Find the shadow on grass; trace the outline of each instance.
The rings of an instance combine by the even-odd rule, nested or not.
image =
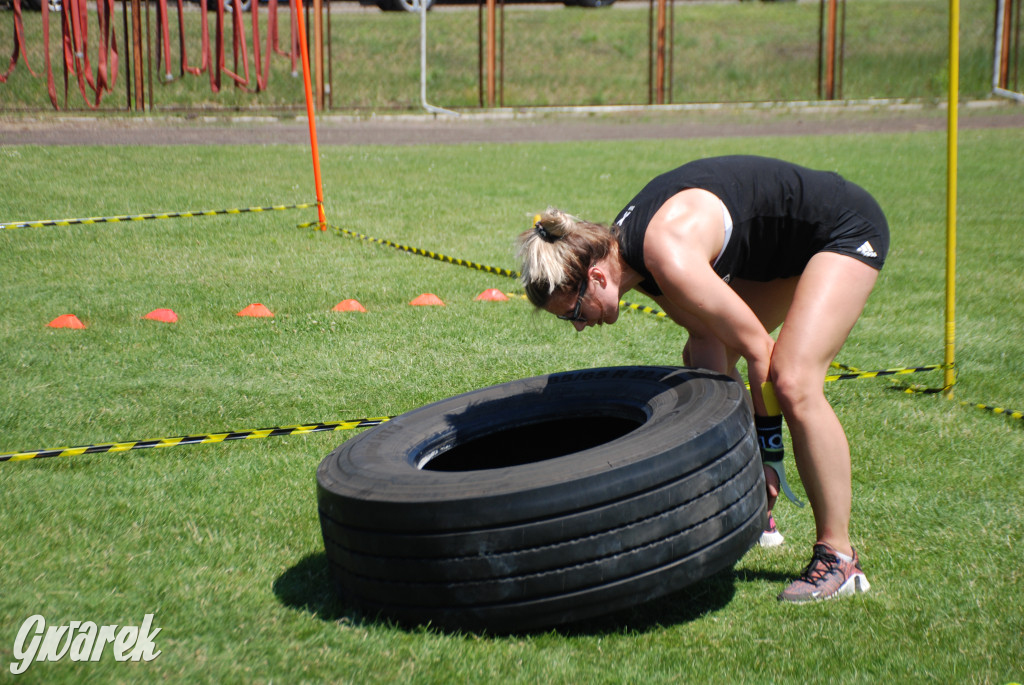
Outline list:
[[[274,582],[273,591],[284,606],[307,612],[325,621],[332,622],[347,618],[361,622],[358,611],[354,606],[347,604],[336,590],[330,575],[326,553],[310,554],[287,570]]]
[[[728,569],[681,590],[637,606],[598,617],[565,624],[552,629],[556,633],[568,636],[596,635],[629,632],[641,632],[669,625],[691,622],[725,607],[734,598],[737,583],[768,581],[780,583],[790,578],[784,574],[768,571],[760,571]],[[283,605],[300,611],[304,611],[324,621],[333,622],[344,619],[349,623],[367,626],[394,626],[393,621],[361,613],[353,603],[348,601],[337,591],[331,578],[326,554],[321,552],[307,556],[285,572],[274,582],[273,591]]]

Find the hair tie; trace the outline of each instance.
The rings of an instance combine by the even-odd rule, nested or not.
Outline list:
[[[550,243],[554,242],[556,238],[553,236],[543,227],[540,215],[536,215],[535,220],[534,229],[540,238],[546,242]]]

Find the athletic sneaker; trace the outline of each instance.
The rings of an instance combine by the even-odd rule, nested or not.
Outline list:
[[[763,547],[775,547],[783,544],[784,538],[778,530],[774,519],[773,514],[769,513],[768,523],[768,527],[763,531],[757,545]]]
[[[839,596],[867,592],[871,587],[859,565],[859,560],[855,549],[853,559],[849,561],[842,560],[833,548],[826,544],[819,542],[814,545],[812,559],[799,578],[791,583],[778,597],[779,600],[794,603],[801,603],[834,598]]]

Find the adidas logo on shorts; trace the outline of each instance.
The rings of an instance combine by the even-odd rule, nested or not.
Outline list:
[[[871,258],[875,258],[878,256],[869,242],[865,241],[861,246],[857,248],[856,252],[866,257]]]

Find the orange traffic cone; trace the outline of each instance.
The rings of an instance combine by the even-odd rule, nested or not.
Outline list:
[[[356,299],[347,299],[340,302],[332,308],[332,311],[345,312],[359,312],[364,313],[367,311]]]
[[[178,316],[172,309],[155,309],[141,318],[167,323],[174,323],[178,321]]]
[[[47,327],[56,328],[86,329],[86,326],[73,314],[66,314],[58,317],[51,321]]]
[[[262,304],[258,303],[254,303],[244,308],[244,309],[237,313],[237,316],[259,317],[274,317],[273,313],[266,307]]]
[[[423,293],[408,303],[413,306],[445,306],[445,303],[435,295],[431,293]]]
[[[478,301],[507,301],[509,298],[501,291],[495,288],[490,288],[480,293],[475,299]]]

